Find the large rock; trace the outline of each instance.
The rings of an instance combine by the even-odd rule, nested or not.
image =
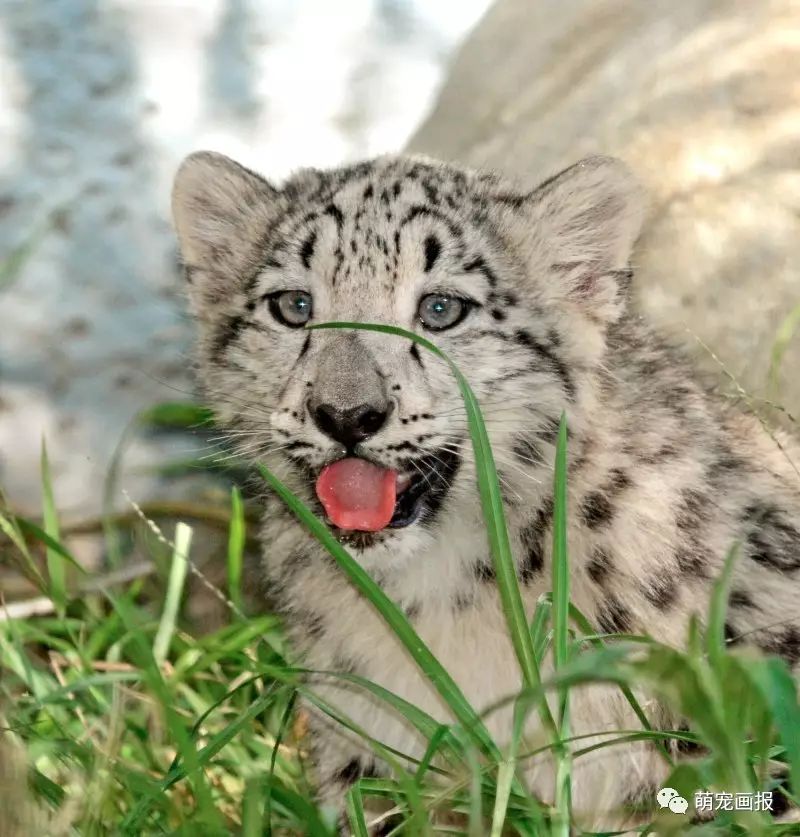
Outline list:
[[[779,325],[800,303],[800,4],[787,0],[569,0],[533,3],[528,0],[499,0],[462,48],[438,105],[411,142],[412,150],[477,166],[499,168],[533,181],[589,153],[608,152],[628,161],[648,187],[653,204],[636,257],[638,289],[646,314],[688,343],[704,365],[721,373],[720,362],[754,395],[766,396],[771,354]],[[780,397],[786,408],[800,414],[800,333],[787,349],[781,368]]]

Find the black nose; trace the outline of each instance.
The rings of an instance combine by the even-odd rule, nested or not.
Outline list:
[[[363,404],[351,409],[341,410],[330,404],[322,404],[315,406],[309,403],[309,410],[316,425],[324,434],[339,442],[349,449],[378,431],[384,425],[389,413],[388,408],[367,404]]]

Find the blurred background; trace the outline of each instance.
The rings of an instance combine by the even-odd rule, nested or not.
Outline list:
[[[464,0],[339,0],[0,0],[0,482],[16,511],[36,518],[41,507],[40,446],[47,439],[57,504],[68,520],[98,514],[112,454],[131,419],[157,402],[191,399],[190,340],[168,211],[171,178],[182,156],[200,147],[222,151],[278,180],[298,166],[323,166],[403,148],[506,171],[533,182],[591,152],[614,153],[626,159],[644,181],[653,202],[636,258],[637,290],[646,313],[674,335],[735,399],[743,399],[783,421],[800,407],[800,350],[794,334],[800,315],[800,8],[794,0]],[[139,500],[168,495],[172,500],[206,490],[191,469],[165,487],[164,465],[205,453],[196,436],[130,432],[124,468],[111,500],[124,507],[123,487]]]
[[[235,647],[220,679],[213,629],[243,638],[250,627],[227,597],[249,596],[243,609],[251,618],[268,606],[256,572],[240,574],[241,562],[257,560],[254,531],[258,503],[238,505],[227,475],[212,470],[213,432],[199,430],[191,368],[191,334],[169,216],[170,181],[183,155],[203,147],[222,151],[278,181],[297,166],[327,166],[379,153],[406,150],[506,172],[532,185],[589,153],[608,153],[625,159],[647,187],[651,205],[633,261],[640,309],[692,357],[725,398],[797,433],[800,390],[800,0],[183,0],[0,0],[0,528],[0,621],[14,626],[15,647],[0,645],[0,670],[0,711],[20,736],[0,736],[0,835],[112,833],[79,825],[116,822],[175,756],[174,742],[151,707],[176,705],[186,723],[220,702],[229,682],[250,681],[250,658]],[[209,667],[182,666],[166,701],[141,684],[113,690],[113,711],[89,689],[65,702],[65,679],[129,667],[130,627],[113,617],[105,595],[120,590],[167,639],[158,662],[202,657]],[[238,818],[244,784],[264,775],[290,692],[281,689],[279,699],[232,757],[214,765],[215,791],[232,822]],[[166,577],[188,569],[166,545],[180,519],[195,531],[185,591]],[[152,795],[172,834],[174,814],[195,828],[194,803],[179,793]],[[22,802],[33,762],[50,825],[30,826]],[[301,788],[303,731],[299,726],[279,776],[282,787]],[[275,617],[262,613],[251,636],[282,660],[283,643]],[[40,461],[43,438],[49,454],[55,504],[49,504]],[[70,570],[56,543],[97,572],[85,576]],[[301,794],[297,810],[280,809],[278,823],[301,821],[309,807]],[[164,528],[165,539],[140,520],[124,491]],[[240,718],[257,692],[238,693],[231,717]],[[50,715],[39,712],[44,693],[54,698]],[[106,768],[108,754],[126,769],[117,775]],[[210,732],[226,728],[216,712]]]
[[[435,3],[418,0],[265,0],[0,0],[0,481],[17,509],[36,517],[40,504],[39,451],[43,435],[47,439],[57,501],[66,516],[84,516],[98,510],[110,457],[123,431],[138,411],[162,400],[179,400],[191,394],[187,350],[190,341],[168,212],[171,179],[182,156],[199,148],[216,148],[278,180],[298,166],[331,166],[353,159],[401,149],[434,100],[452,51],[488,6],[487,0]],[[190,455],[192,443],[138,434],[127,450],[125,488],[138,497],[156,491],[157,475],[141,472],[169,456]]]

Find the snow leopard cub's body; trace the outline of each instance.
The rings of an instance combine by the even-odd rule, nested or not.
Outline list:
[[[323,466],[349,452],[403,473],[422,471],[430,487],[400,525],[373,533],[342,534],[355,558],[406,612],[418,632],[479,711],[518,690],[521,678],[499,603],[477,494],[465,416],[456,385],[442,362],[407,341],[370,332],[305,331],[303,320],[389,323],[424,332],[457,362],[480,397],[498,465],[527,614],[550,584],[551,485],[558,418],[566,410],[569,423],[569,529],[572,599],[600,631],[649,633],[673,645],[683,643],[690,614],[705,614],[711,586],[733,541],[743,544],[731,598],[728,629],[733,637],[793,615],[800,590],[800,481],[783,454],[750,417],[729,411],[701,387],[685,364],[629,310],[629,260],[643,212],[638,187],[622,164],[602,157],[585,160],[531,191],[522,192],[500,179],[417,158],[385,158],[332,171],[301,171],[280,189],[218,154],[199,153],[186,160],[177,177],[173,209],[200,333],[199,359],[203,383],[217,412],[247,454],[264,462],[321,514],[313,484]],[[268,499],[263,525],[264,565],[296,641],[312,668],[349,670],[378,683],[444,721],[449,714],[393,635],[312,538],[274,498]],[[647,744],[599,750],[575,762],[574,805],[601,823],[615,817],[625,803],[648,798],[667,770]],[[317,721],[315,746],[323,798],[336,801],[357,777],[384,769],[339,727]],[[413,728],[364,692],[326,684],[322,692],[368,732],[396,750],[420,757],[424,746]],[[638,722],[617,690],[597,685],[572,694],[573,733],[637,728]],[[318,418],[320,403],[352,417],[366,404],[381,419],[346,443]],[[749,634],[753,641],[795,664],[800,657],[800,631],[790,622]],[[455,322],[432,333],[421,324],[420,300],[439,299],[436,315],[456,308]],[[554,787],[549,761],[533,761],[526,778],[545,800]],[[501,742],[509,730],[509,709],[489,714],[486,725]]]

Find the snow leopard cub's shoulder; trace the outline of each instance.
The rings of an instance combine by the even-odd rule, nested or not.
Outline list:
[[[186,159],[175,181],[174,214],[199,331],[198,360],[206,394],[244,453],[265,463],[331,524],[361,564],[399,604],[478,710],[519,689],[519,671],[505,629],[475,485],[471,446],[459,391],[444,362],[406,340],[373,332],[349,330],[308,331],[305,324],[327,321],[390,323],[427,335],[456,362],[478,394],[497,461],[521,587],[528,611],[549,584],[552,467],[559,416],[566,411],[570,432],[569,529],[573,599],[602,632],[648,632],[669,643],[682,644],[690,616],[705,613],[711,586],[732,543],[742,545],[730,602],[728,630],[732,642],[741,635],[795,664],[800,658],[800,631],[791,620],[800,591],[800,482],[785,450],[778,450],[750,417],[726,410],[699,382],[685,361],[630,310],[630,257],[644,210],[640,189],[623,163],[607,158],[588,158],[531,190],[502,179],[419,158],[388,157],[329,171],[303,170],[278,187],[221,155],[200,152]],[[446,720],[447,710],[388,630],[311,538],[275,499],[268,499],[263,528],[265,569],[298,645],[317,667],[353,670]],[[603,757],[576,765],[573,788],[576,807],[607,823],[623,802],[660,778],[664,767],[645,744],[603,751]],[[332,800],[363,773],[384,770],[352,739],[320,720],[315,744],[324,795]],[[418,733],[368,695],[321,685],[366,730],[390,746],[419,758],[425,747]],[[574,733],[637,722],[613,689],[592,686],[576,693],[571,712]],[[528,781],[546,797],[552,785],[550,763],[532,761]],[[491,713],[486,722],[499,741],[508,734],[509,712]]]

